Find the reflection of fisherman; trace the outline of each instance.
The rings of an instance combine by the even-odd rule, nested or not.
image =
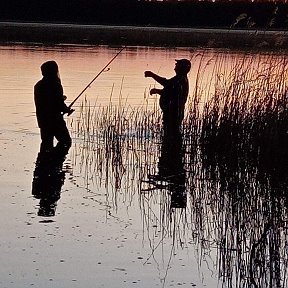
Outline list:
[[[158,174],[154,175],[149,174],[147,183],[151,184],[155,187],[153,189],[162,189],[164,188],[169,190],[171,194],[171,208],[185,208],[187,203],[186,180],[186,172],[184,166],[184,150],[182,138],[181,134],[176,135],[178,136],[172,138],[164,136],[162,141],[161,148],[161,154],[159,158],[158,167]],[[162,185],[163,181],[167,183],[167,185]],[[145,190],[147,191],[151,190],[151,187]]]
[[[182,138],[180,134],[178,136],[174,137],[172,142],[170,138],[163,138],[161,149],[161,156],[159,157],[158,168],[159,179],[165,180],[169,183],[168,188],[171,193],[171,208],[186,208],[186,199],[187,199],[185,182],[186,178],[184,166],[184,155]]]
[[[184,112],[185,104],[187,100],[189,89],[189,84],[188,80],[187,75],[191,68],[191,62],[185,58],[180,60],[176,60],[176,64],[174,69],[176,74],[172,79],[168,79],[161,77],[150,71],[145,71],[145,77],[152,77],[156,81],[163,86],[163,89],[158,89],[154,88],[150,90],[150,94],[160,94],[160,108],[162,109],[163,115],[164,134],[169,135],[173,135],[180,132],[180,128],[182,121],[184,117]]]
[[[45,217],[54,216],[57,204],[57,202],[60,198],[61,189],[65,179],[65,173],[62,169],[63,163],[65,159],[65,154],[57,153],[53,153],[53,154],[40,151],[37,158],[33,177],[32,190],[32,194],[35,198],[40,199],[39,205],[38,216],[43,216]]]
[[[72,110],[68,108],[64,102],[66,98],[63,94],[63,90],[59,76],[58,66],[55,61],[49,61],[42,64],[41,69],[43,77],[34,87],[34,98],[36,109],[37,120],[40,131],[42,143],[41,144],[41,150],[46,151],[51,151],[53,147],[53,142],[54,136],[58,141],[57,148],[66,150],[67,153],[71,145],[71,138],[65,122],[63,118],[63,114],[72,112]]]

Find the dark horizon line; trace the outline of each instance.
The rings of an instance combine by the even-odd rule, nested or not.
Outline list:
[[[57,24],[12,22],[0,22],[0,43],[4,44],[15,43],[40,44],[44,45],[75,44],[85,45],[134,46],[176,47],[197,47],[216,48],[247,49],[271,50],[288,48],[288,31],[272,31],[239,29],[235,30],[227,29],[179,28],[159,27],[121,26],[93,25],[69,24],[59,23]]]

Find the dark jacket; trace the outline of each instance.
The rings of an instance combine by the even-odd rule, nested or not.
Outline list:
[[[170,79],[165,79],[162,84],[163,88],[160,98],[160,106],[163,112],[164,116],[166,115],[171,117],[176,118],[180,121],[182,121],[184,116],[184,112],[185,104],[187,100],[189,89],[189,83],[188,79],[186,75],[177,75]]]
[[[34,86],[34,98],[36,109],[36,113],[38,125],[41,128],[53,128],[59,121],[63,121],[63,113],[67,112],[68,108],[64,102],[63,89],[59,78],[55,77],[52,78],[44,77]]]

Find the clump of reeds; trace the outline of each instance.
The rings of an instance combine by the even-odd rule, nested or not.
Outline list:
[[[287,210],[284,204],[287,200],[283,188],[287,182],[287,176],[284,172],[287,168],[287,130],[288,126],[287,107],[287,60],[283,57],[276,57],[268,54],[263,62],[263,55],[247,55],[230,70],[215,74],[214,92],[204,105],[199,118],[198,132],[193,142],[199,143],[200,159],[202,166],[202,176],[206,181],[201,182],[198,190],[199,195],[194,191],[192,202],[207,204],[205,199],[209,199],[210,213],[216,213],[218,218],[215,230],[219,235],[213,235],[219,246],[219,272],[227,287],[285,287],[287,280],[284,271],[287,256],[279,247],[284,248],[287,237],[283,220],[287,218]],[[202,206],[202,209],[194,217],[202,219],[200,232],[210,226],[207,220],[203,226],[203,221],[207,218],[207,205]]]
[[[76,140],[76,150],[75,157],[77,157],[78,166],[82,167],[82,172],[86,174],[85,179],[89,179],[93,178],[94,184],[107,187],[112,184],[112,193],[124,189],[125,191],[137,188],[139,184],[137,179],[142,178],[148,173],[147,166],[142,163],[156,162],[157,154],[154,146],[154,141],[159,142],[161,131],[161,119],[160,110],[154,105],[150,105],[146,102],[136,108],[127,104],[127,99],[123,98],[120,91],[117,103],[111,101],[113,88],[112,86],[109,105],[103,106],[96,101],[93,105],[85,98],[79,108],[77,118],[73,120],[73,127]],[[115,194],[111,198],[116,199]],[[156,158],[150,156],[154,154]],[[132,186],[131,182],[136,182]]]
[[[161,152],[159,144],[161,140],[161,116],[158,106],[131,107],[121,97],[118,104],[103,107],[97,104],[92,104],[85,100],[82,104],[76,124],[75,135],[82,140],[80,150],[81,162],[101,186],[103,180],[106,186],[111,186],[117,191],[125,191],[123,196],[131,206],[134,195],[141,197],[140,203],[143,214],[143,223],[146,227],[150,243],[154,251],[159,243],[152,245],[157,233],[161,233],[159,240],[169,236],[175,239],[189,241],[200,246],[200,261],[206,261],[205,257],[213,247],[218,251],[217,266],[225,287],[283,287],[287,286],[286,272],[288,256],[285,250],[287,238],[287,203],[285,186],[288,178],[283,172],[287,167],[287,129],[288,125],[287,108],[287,61],[284,57],[272,55],[261,56],[248,54],[243,56],[241,61],[227,64],[222,57],[208,60],[201,59],[190,97],[183,126],[183,164],[185,168],[185,188],[188,198],[186,210],[171,210],[171,193],[169,183],[157,183],[146,182],[145,193],[141,193],[143,179],[147,179],[147,175],[157,173]],[[213,65],[210,80],[204,79],[204,73],[209,65]],[[115,206],[120,193],[110,196]],[[162,208],[156,214],[155,206]],[[162,192],[168,190],[168,195]]]
[[[209,152],[209,150],[215,151],[220,158],[232,156],[231,161],[237,159],[237,156],[241,150],[241,157],[245,158],[249,156],[256,157],[259,162],[259,153],[269,153],[283,148],[281,141],[285,142],[286,138],[284,129],[287,121],[286,109],[287,103],[287,89],[285,81],[287,74],[287,62],[285,58],[278,58],[271,56],[267,56],[265,63],[258,55],[244,57],[242,63],[237,63],[225,78],[217,77],[215,84],[215,94],[204,106],[202,121],[201,137],[200,140],[203,151]]]

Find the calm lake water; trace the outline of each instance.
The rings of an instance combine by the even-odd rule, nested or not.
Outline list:
[[[58,63],[63,87],[69,104],[118,51],[119,47],[63,46],[50,47],[38,46],[5,45],[0,47],[0,96],[1,111],[0,126],[1,210],[2,216],[0,221],[1,235],[0,253],[2,261],[0,276],[0,286],[4,288],[33,287],[42,288],[89,287],[222,287],[221,272],[226,271],[219,250],[218,233],[215,224],[217,216],[208,200],[203,206],[198,199],[187,199],[186,209],[170,209],[170,194],[159,188],[152,193],[142,186],[138,179],[147,179],[147,175],[155,172],[160,151],[145,138],[135,144],[135,152],[128,146],[120,165],[109,158],[102,146],[90,146],[73,132],[73,145],[64,163],[65,176],[60,179],[61,195],[54,201],[57,205],[55,217],[38,216],[39,200],[32,196],[31,190],[34,169],[40,143],[39,131],[36,122],[33,98],[33,86],[41,78],[40,65],[47,60],[54,60]],[[133,107],[154,106],[158,99],[147,95],[148,91],[156,85],[153,80],[144,78],[144,70],[151,70],[168,78],[173,76],[175,59],[185,58],[192,59],[192,70],[189,75],[191,96],[196,87],[197,71],[202,67],[201,84],[210,94],[211,79],[216,66],[210,63],[220,58],[222,64],[216,69],[228,68],[243,58],[246,53],[237,51],[190,49],[161,49],[145,47],[127,47],[110,66],[91,86],[74,106],[76,111],[67,119],[71,132],[79,114],[80,104],[85,97],[94,105],[105,107],[111,103],[117,106],[120,98],[122,104]],[[148,158],[149,165],[144,167],[138,156]],[[256,53],[244,57],[265,58],[265,54]],[[239,279],[239,271],[236,266],[232,279]],[[230,287],[249,287],[235,285]]]

